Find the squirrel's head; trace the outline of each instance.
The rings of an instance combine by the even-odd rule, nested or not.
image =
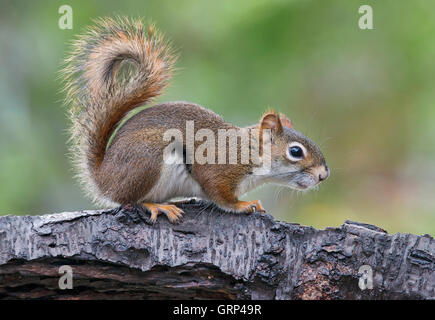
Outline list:
[[[261,133],[265,129],[269,129],[271,134],[271,169],[269,175],[269,181],[277,184],[282,185],[299,190],[307,190],[314,187],[324,180],[328,178],[330,172],[326,164],[325,158],[317,145],[301,133],[295,130],[290,120],[283,114],[279,115],[272,110],[263,115],[259,125]]]

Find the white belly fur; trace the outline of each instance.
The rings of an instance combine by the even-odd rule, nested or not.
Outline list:
[[[158,182],[148,193],[142,200],[142,202],[152,202],[161,203],[177,197],[197,197],[205,199],[206,197],[202,190],[201,186],[195,181],[186,169],[185,164],[176,162],[172,164],[167,164],[163,163]]]
[[[268,176],[260,173],[262,172],[258,169],[254,169],[252,174],[245,177],[239,184],[236,190],[236,195],[239,197],[248,192],[262,185],[268,181]]]

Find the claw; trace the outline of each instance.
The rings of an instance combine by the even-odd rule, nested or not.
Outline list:
[[[152,209],[151,211],[150,209],[151,215],[149,219],[149,222],[152,224],[154,224],[156,221],[159,213],[157,209]]]

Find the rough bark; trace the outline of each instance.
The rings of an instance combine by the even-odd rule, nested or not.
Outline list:
[[[0,298],[89,299],[141,299],[145,298],[184,299],[198,298],[229,299],[435,299],[435,240],[429,235],[396,234],[390,235],[378,227],[347,221],[341,226],[318,230],[296,224],[277,222],[269,215],[257,213],[250,215],[228,214],[204,203],[193,202],[182,205],[186,213],[184,220],[180,225],[170,225],[162,215],[154,226],[133,220],[127,211],[86,211],[34,216],[6,216],[0,218]],[[73,289],[59,290],[59,267],[63,265],[70,265],[73,271]],[[359,269],[364,264],[373,269],[373,289],[361,290],[358,285],[360,276]]]

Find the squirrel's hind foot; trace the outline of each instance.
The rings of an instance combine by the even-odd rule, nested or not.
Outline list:
[[[167,204],[147,203],[142,203],[142,204],[151,214],[149,221],[153,224],[155,223],[159,214],[164,213],[167,217],[170,222],[174,224],[181,222],[184,214],[183,210],[172,204]]]
[[[158,214],[164,213],[167,217],[170,222],[174,224],[181,222],[184,214],[183,210],[172,204],[143,203],[141,204],[131,204],[123,205],[113,210],[114,215],[121,212],[129,219],[133,221],[134,223],[138,223],[142,221],[148,224],[154,224],[157,220]]]

